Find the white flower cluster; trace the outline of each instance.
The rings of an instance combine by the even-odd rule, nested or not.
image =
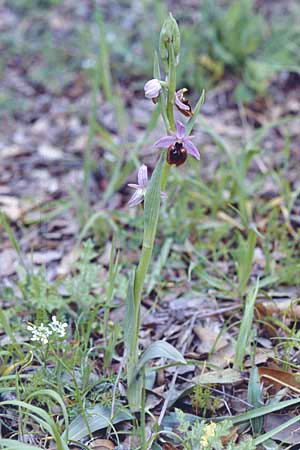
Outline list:
[[[52,316],[52,322],[48,325],[53,333],[58,335],[60,337],[64,337],[66,333],[66,330],[65,330],[68,326],[68,324],[66,323],[59,322],[56,317],[57,316]]]
[[[64,337],[66,333],[67,323],[63,323],[57,320],[56,316],[52,316],[52,322],[45,326],[42,322],[39,326],[33,325],[28,325],[27,328],[28,331],[31,331],[32,334],[31,341],[36,341],[41,342],[44,346],[49,342],[49,338],[51,335],[55,335],[58,337]]]

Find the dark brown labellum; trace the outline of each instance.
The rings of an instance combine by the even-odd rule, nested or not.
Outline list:
[[[187,152],[182,143],[177,141],[174,145],[169,147],[167,151],[167,162],[171,165],[181,166],[186,160],[187,158]]]

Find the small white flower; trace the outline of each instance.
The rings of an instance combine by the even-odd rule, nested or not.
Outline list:
[[[41,342],[44,345],[48,344],[50,336],[64,337],[66,333],[67,323],[62,323],[57,320],[56,316],[52,316],[52,321],[47,326],[42,323],[38,326],[34,325],[28,325],[27,330],[31,332],[32,336],[31,337],[31,341]]]
[[[28,331],[31,331],[32,335],[31,337],[31,341],[41,342],[44,346],[45,345],[49,342],[49,338],[52,334],[52,330],[50,329],[42,323],[38,326],[32,325],[28,325],[27,328]]]
[[[56,317],[57,316],[52,316],[52,322],[49,323],[49,326],[52,331],[60,337],[64,337],[66,333],[66,329],[68,326],[68,324],[66,323],[59,322]]]

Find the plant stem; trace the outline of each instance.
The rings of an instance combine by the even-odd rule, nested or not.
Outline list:
[[[135,273],[133,289],[133,316],[132,321],[133,331],[131,337],[131,342],[129,355],[127,355],[127,379],[129,388],[127,391],[128,400],[132,410],[138,410],[141,406],[143,381],[142,377],[134,379],[135,369],[137,365],[139,357],[139,342],[140,314],[141,296],[146,276],[150,265],[157,229],[158,214],[155,221],[153,222],[150,234],[144,231],[144,236],[141,254],[138,266]],[[170,43],[169,50],[168,85],[168,92],[166,110],[167,119],[163,113],[164,109],[162,104],[161,106],[162,114],[167,128],[167,132],[175,131],[175,123],[173,110],[174,104],[174,99],[176,88],[176,67],[173,47]],[[166,155],[161,157],[156,168],[160,167],[160,174],[156,179],[161,191],[165,189],[170,168],[166,160]],[[151,208],[156,205],[152,211],[154,215],[154,210],[158,213],[160,197],[155,200],[153,197],[153,202],[145,205],[145,217],[147,222],[146,214],[151,212]],[[134,382],[134,389],[131,388]]]
[[[152,253],[153,247],[153,243],[149,245],[150,244],[145,244],[145,242],[143,242],[142,250],[140,258],[140,260],[136,273],[135,281],[136,280],[134,288],[134,293],[135,299],[140,300],[141,292],[143,288],[145,278],[150,264]]]
[[[176,67],[174,54],[174,50],[172,45],[170,45],[169,48],[169,59],[168,82],[168,87],[167,110],[167,114],[171,130],[174,131],[175,129],[175,125],[173,108],[174,104],[174,99],[176,88]]]

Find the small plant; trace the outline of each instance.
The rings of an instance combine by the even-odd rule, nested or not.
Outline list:
[[[176,410],[177,417],[179,422],[178,430],[180,433],[183,445],[185,450],[219,450],[223,449],[230,450],[255,450],[254,440],[248,439],[236,444],[237,436],[232,423],[229,419],[218,423],[212,422],[207,423],[206,421],[197,421],[191,424],[186,415],[181,410]]]
[[[128,185],[136,190],[129,202],[129,206],[135,206],[144,201],[144,233],[142,249],[138,266],[133,272],[127,296],[124,334],[126,351],[128,391],[127,396],[131,409],[136,410],[140,408],[142,395],[143,373],[139,359],[139,342],[140,312],[141,296],[145,280],[151,261],[159,215],[161,198],[166,198],[165,189],[170,168],[182,165],[190,155],[199,161],[200,155],[192,140],[190,133],[204,99],[203,94],[200,98],[194,112],[185,96],[186,89],[176,90],[176,68],[179,62],[180,52],[180,32],[176,21],[171,14],[163,24],[160,36],[159,51],[162,64],[165,71],[165,81],[161,77],[159,57],[155,52],[154,68],[154,78],[145,84],[145,96],[157,104],[166,128],[167,135],[161,138],[154,144],[155,148],[162,150],[159,160],[149,182],[147,167],[143,164],[138,171],[138,183]],[[148,353],[147,358],[160,357],[166,356],[173,359],[182,360],[180,354],[166,342],[153,343],[152,353]],[[179,120],[175,121],[174,114],[175,107],[185,116],[190,118],[185,125]]]
[[[194,410],[197,416],[200,415],[203,417],[206,417],[207,411],[210,410],[214,413],[220,404],[220,400],[218,397],[212,398],[211,395],[211,391],[209,387],[205,387],[200,384],[196,384],[196,385],[191,396],[191,403]]]

